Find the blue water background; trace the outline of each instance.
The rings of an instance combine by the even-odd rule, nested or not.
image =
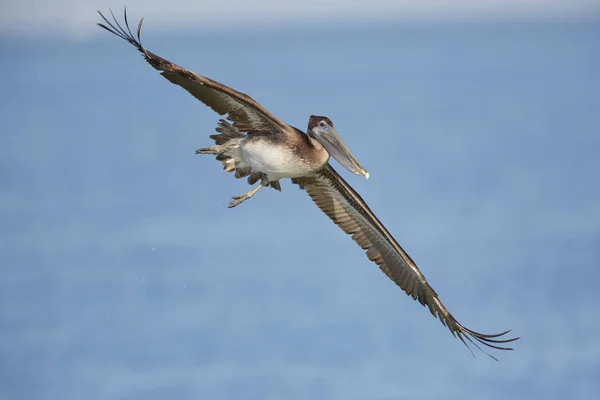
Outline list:
[[[513,352],[495,352],[499,364],[477,352],[475,358],[431,315],[390,282],[350,239],[328,220],[301,190],[284,181],[282,193],[266,189],[234,210],[226,209],[230,196],[248,190],[247,183],[223,172],[211,157],[194,155],[194,149],[208,145],[218,116],[150,68],[130,45],[104,33],[78,42],[52,37],[0,37],[0,122],[0,399],[543,399],[591,398],[600,391],[600,300],[600,21],[592,18],[574,21],[541,21],[394,23],[315,29],[163,31],[147,23],[143,39],[149,50],[249,94],[286,122],[305,129],[309,114],[329,115],[352,152],[372,175],[369,180],[342,173],[414,259],[455,317],[471,329],[491,333],[511,328],[521,337]]]

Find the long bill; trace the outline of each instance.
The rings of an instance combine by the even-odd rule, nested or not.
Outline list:
[[[343,142],[336,129],[332,127],[327,133],[320,135],[315,135],[320,144],[327,150],[329,154],[343,166],[351,172],[357,175],[363,175],[367,179],[369,178],[369,174],[358,162]]]

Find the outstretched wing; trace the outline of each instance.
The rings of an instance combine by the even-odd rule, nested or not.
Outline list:
[[[507,331],[497,334],[483,334],[470,330],[459,323],[444,306],[435,291],[429,284],[414,262],[402,248],[372,212],[364,201],[336,171],[329,164],[314,176],[293,179],[292,181],[305,190],[321,210],[327,215],[347,234],[351,234],[353,239],[362,249],[366,250],[367,257],[378,265],[383,272],[409,295],[423,305],[428,307],[433,316],[439,318],[444,325],[468,347],[465,338],[481,350],[477,343],[493,348],[503,350],[513,350],[502,345],[518,339],[514,338],[505,339],[501,337],[511,331]]]
[[[290,127],[274,116],[257,102],[247,95],[206,77],[194,73],[171,62],[145,49],[141,44],[140,35],[143,19],[138,24],[136,36],[133,35],[129,26],[125,9],[124,14],[124,27],[119,23],[112,12],[113,24],[102,13],[98,12],[107,25],[100,23],[98,25],[135,46],[143,55],[146,61],[154,68],[160,71],[162,75],[172,83],[180,86],[220,115],[228,114],[226,118],[232,121],[234,126],[241,131],[245,132],[253,130],[272,133],[284,132]]]

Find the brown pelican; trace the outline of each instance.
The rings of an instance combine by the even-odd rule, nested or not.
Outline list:
[[[172,83],[180,86],[220,115],[225,115],[233,124],[221,119],[216,129],[218,134],[209,136],[215,141],[215,145],[197,150],[196,154],[213,154],[220,161],[227,172],[235,172],[236,178],[247,177],[251,185],[259,182],[257,186],[245,193],[233,197],[229,207],[234,207],[255,195],[261,188],[267,186],[280,191],[279,179],[291,178],[292,182],[305,190],[322,211],[363,249],[370,260],[377,264],[388,277],[410,296],[421,303],[469,348],[465,339],[481,350],[477,343],[496,349],[513,350],[505,345],[519,338],[503,338],[510,330],[496,334],[482,334],[469,329],[459,323],[446,308],[415,263],[396,241],[363,200],[329,163],[330,155],[351,172],[368,178],[369,174],[359,163],[342,141],[330,119],[322,116],[310,116],[306,134],[278,119],[249,96],[208,78],[189,71],[149,51],[141,45],[140,35],[143,19],[139,22],[136,36],[132,33],[124,12],[124,26],[120,25],[111,10],[113,24],[99,12],[105,23],[98,25],[135,46],[148,63]]]

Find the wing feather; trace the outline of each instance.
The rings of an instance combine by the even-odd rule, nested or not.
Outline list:
[[[437,318],[469,348],[465,339],[481,350],[477,343],[500,350],[513,350],[503,345],[519,338],[502,338],[511,330],[496,334],[482,334],[466,328],[457,321],[441,302],[436,292],[429,284],[414,262],[372,212],[364,201],[329,164],[314,176],[295,179],[291,180],[305,190],[320,209],[328,216],[364,250],[369,259],[377,264],[384,273],[410,296],[429,309],[432,315]]]
[[[147,50],[142,46],[140,36],[143,19],[139,22],[135,37],[129,26],[126,10],[124,10],[124,28],[118,21],[111,10],[113,22],[109,21],[99,10],[98,12],[106,24],[100,23],[98,25],[135,46],[142,54],[147,62],[154,68],[160,71],[163,76],[171,82],[182,87],[195,97],[220,115],[227,115],[227,119],[231,120],[236,128],[243,132],[255,130],[270,133],[286,132],[289,126],[277,118],[249,96],[211,79],[195,73],[177,65]]]

